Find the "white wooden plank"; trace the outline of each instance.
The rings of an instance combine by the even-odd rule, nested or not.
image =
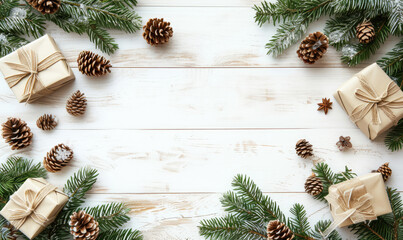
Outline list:
[[[4,80],[0,79],[0,119],[3,123],[7,117],[13,116],[20,117],[33,125],[37,118],[44,113],[53,113],[61,119],[58,129],[193,129],[240,128],[356,128],[332,96],[339,86],[361,69],[299,69],[262,69],[113,69],[111,74],[105,77],[90,79],[75,70],[77,81],[32,104],[18,104]],[[85,93],[89,101],[87,114],[81,118],[69,116],[65,109],[66,99],[78,89]],[[332,98],[333,108],[327,115],[317,110],[317,104],[324,97]]]
[[[204,239],[199,234],[198,226],[200,226],[200,220],[223,216],[225,214],[219,200],[222,194],[154,194],[150,195],[136,194],[115,194],[111,195],[97,194],[91,195],[87,204],[91,206],[112,201],[121,202],[126,202],[131,209],[131,221],[125,226],[141,230],[144,236],[145,240],[153,239],[176,240],[183,240],[187,239],[195,240]],[[293,204],[298,203],[303,204],[306,208],[309,219],[312,227],[317,222],[321,220],[331,220],[331,216],[326,204],[313,199],[308,195],[303,193],[291,193],[287,194],[269,193],[268,195],[279,204],[281,209],[286,216],[291,216],[289,210]],[[343,239],[355,239],[346,228],[338,231],[343,235]],[[228,190],[231,189],[228,182]]]
[[[114,67],[272,67],[345,67],[340,61],[338,53],[331,47],[324,58],[313,65],[304,64],[296,55],[297,45],[291,47],[287,53],[276,59],[266,55],[265,45],[275,32],[275,27],[268,24],[261,28],[254,22],[254,10],[250,7],[138,7],[138,12],[143,18],[144,24],[149,18],[162,17],[171,22],[174,30],[174,35],[169,44],[159,47],[149,46],[143,38],[141,30],[133,35],[115,31],[113,35],[119,44],[120,50],[110,58]],[[46,32],[54,36],[62,51],[68,59],[72,66],[76,66],[76,59],[81,50],[94,50],[94,45],[89,41],[87,36],[79,36],[75,34],[67,34],[52,24],[50,24]],[[377,52],[373,58],[364,62],[361,66],[367,65],[378,59],[392,47],[397,38],[394,41],[390,41]],[[322,30],[325,22],[312,24],[308,32]]]
[[[305,179],[311,174],[312,160],[305,160],[297,156],[294,149],[296,141],[304,137],[314,145],[314,153],[320,161],[326,161],[336,171],[343,171],[345,164],[360,174],[367,173],[386,162],[390,162],[393,172],[393,176],[388,184],[403,190],[403,166],[400,162],[403,152],[391,153],[386,149],[381,141],[371,142],[357,129],[286,130],[187,130],[155,131],[115,130],[59,130],[47,133],[34,128],[34,144],[25,150],[13,151],[2,141],[0,145],[0,159],[4,161],[9,154],[23,154],[40,162],[53,145],[64,142],[74,150],[75,157],[70,166],[60,173],[50,175],[52,182],[61,183],[81,166],[92,166],[100,171],[99,181],[94,191],[98,193],[167,193],[190,192],[223,192],[236,174],[243,173],[253,178],[265,192],[303,192]],[[340,135],[351,135],[354,150],[340,153],[335,144]]]

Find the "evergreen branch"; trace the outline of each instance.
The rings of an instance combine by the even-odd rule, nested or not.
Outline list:
[[[307,29],[308,25],[303,19],[302,16],[295,16],[287,22],[283,23],[277,28],[276,32],[269,41],[266,45],[266,47],[268,50],[267,54],[270,54],[276,57],[280,55],[288,48],[292,45],[296,43],[305,33]]]
[[[344,14],[348,12],[357,11],[368,11],[367,13],[372,13],[373,15],[377,15],[385,13],[390,12],[392,7],[389,1],[379,0],[337,0],[332,2],[332,8],[333,6],[335,12],[340,14]]]
[[[307,216],[306,212],[302,204],[296,204],[291,208],[290,212],[294,217],[290,218],[288,224],[287,224],[294,234],[300,238],[308,240],[315,240],[310,236],[312,235]]]
[[[367,44],[361,44],[363,43],[347,46],[349,45],[344,46],[347,47],[346,49],[343,48],[342,53],[342,62],[347,64],[350,66],[354,66],[367,59],[379,49],[381,45],[385,42],[388,37],[390,33],[390,30],[386,23],[387,23],[387,19],[379,16],[380,20],[374,20],[376,32],[374,40]],[[352,48],[351,52],[348,48],[348,47]]]
[[[391,33],[394,35],[399,36],[403,35],[403,1],[399,0],[394,0],[396,1],[390,1],[390,5],[392,6],[390,12],[389,20],[388,24],[391,30]]]
[[[323,239],[322,233],[331,225],[331,221],[327,220],[325,221],[320,221],[314,226],[315,231],[313,235],[316,239]],[[329,240],[342,240],[342,238],[339,233],[335,230],[331,232],[327,238]]]
[[[44,34],[45,26],[45,19],[42,15],[38,15],[33,13],[29,11],[29,8],[21,6],[22,7],[17,7],[22,11],[26,11],[26,17],[14,16],[9,16],[11,10],[7,15],[4,11],[1,15],[4,15],[0,19],[0,32],[10,33],[18,35],[25,35],[32,36],[36,38]]]
[[[87,33],[91,41],[95,43],[95,46],[105,53],[110,54],[114,53],[118,48],[118,46],[115,42],[115,41],[106,30],[99,28],[94,24],[91,24],[87,29]]]
[[[403,236],[403,202],[400,195],[397,191],[397,189],[392,189],[388,187],[387,192],[389,199],[391,205],[394,222],[393,229],[393,240],[397,240]]]
[[[378,65],[383,68],[384,71],[389,75],[394,75],[398,73],[403,71],[403,39],[398,43],[397,43],[393,49],[387,53],[385,57],[377,61]]]
[[[114,229],[122,227],[126,223],[131,219],[127,214],[131,210],[121,203],[110,203],[108,204],[102,205],[94,207],[85,208],[84,211],[94,217],[99,224],[101,232],[114,230]]]
[[[143,237],[140,232],[141,231],[129,229],[117,230],[116,228],[115,230],[111,230],[105,231],[99,234],[100,235],[96,238],[99,240],[141,240],[144,238]]]
[[[97,179],[98,171],[94,169],[86,168],[82,168],[69,179],[65,185],[63,191],[68,195],[69,199],[64,209],[69,210],[73,210],[81,206],[85,199],[85,194],[90,190],[91,190]]]
[[[385,138],[385,144],[388,148],[389,150],[393,151],[397,151],[402,149],[403,145],[403,120],[400,120],[396,126],[391,130],[390,130]]]
[[[201,227],[199,225],[200,235],[208,239],[214,240],[215,239],[219,240],[226,239],[252,240],[266,240],[267,238],[266,234],[253,231],[246,229],[244,223],[235,217],[235,216],[229,215],[219,218],[214,218],[200,221]]]
[[[255,23],[256,21],[260,27],[266,22],[270,23],[271,21],[275,26],[277,22],[284,22],[290,18],[295,14],[299,13],[300,10],[298,9],[300,2],[299,0],[279,0],[275,3],[271,3],[266,1],[261,2],[261,6],[254,5],[253,9],[256,11],[255,18]]]
[[[237,192],[240,197],[242,197],[246,204],[255,205],[256,214],[260,215],[264,219],[263,221],[267,222],[271,220],[275,220],[277,219],[282,222],[286,222],[286,219],[284,215],[281,211],[276,202],[272,201],[271,199],[264,195],[258,187],[251,179],[246,176],[242,175],[238,175],[233,179],[232,185]]]
[[[337,50],[341,50],[344,45],[348,43],[353,39],[355,39],[356,35],[356,26],[363,21],[364,18],[360,12],[356,12],[349,15],[340,15],[330,19],[326,21],[326,26],[324,32],[329,38],[329,42],[331,46],[335,47]]]

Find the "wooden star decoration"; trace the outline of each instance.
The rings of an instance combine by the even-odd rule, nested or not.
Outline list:
[[[331,104],[332,106],[332,102],[330,102],[330,97],[329,99],[323,98],[322,99],[322,103],[318,103],[319,109],[318,107],[318,111],[322,110],[326,113],[324,114],[327,114],[329,109],[332,109]]]

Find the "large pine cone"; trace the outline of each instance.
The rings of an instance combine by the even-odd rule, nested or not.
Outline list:
[[[28,3],[34,8],[38,11],[43,14],[52,14],[58,11],[60,7],[61,1],[59,0],[27,0]]]
[[[6,122],[2,124],[2,136],[5,140],[6,144],[7,143],[11,146],[12,150],[16,150],[24,148],[30,145],[32,142],[33,133],[32,133],[30,128],[27,126],[26,122],[20,119],[16,118],[9,118]]]
[[[382,176],[384,181],[386,182],[388,179],[392,174],[392,170],[389,166],[389,162],[385,163],[379,167],[376,171],[374,170],[373,172],[377,172],[381,173]]]
[[[50,172],[56,172],[60,171],[63,167],[67,165],[73,157],[73,151],[67,146],[63,144],[59,144],[54,147],[51,150],[44,159],[43,164],[45,169]]]
[[[371,42],[375,37],[375,29],[372,23],[370,22],[366,22],[359,24],[356,28],[356,37],[359,39],[360,43],[366,44]]]
[[[82,93],[78,90],[68,99],[66,107],[67,112],[74,116],[79,116],[84,114],[86,110],[87,102],[87,100],[83,93]]]
[[[157,18],[153,18],[155,19],[150,19],[145,26],[143,26],[144,33],[143,34],[144,39],[151,45],[156,45],[163,44],[169,41],[169,38],[173,36],[173,30],[171,26],[170,27],[170,22],[165,22],[163,18],[159,19]]]
[[[274,221],[270,221],[267,227],[267,231],[268,237],[269,240],[290,240],[294,238],[294,235],[292,231],[283,223],[278,220],[272,220]]]
[[[111,72],[110,68],[112,67],[109,60],[105,59],[104,57],[94,53],[90,51],[82,51],[79,55],[77,60],[79,71],[84,74],[88,76],[101,76]]]
[[[97,221],[90,215],[81,210],[81,211],[73,213],[70,218],[70,231],[71,233],[74,237],[74,239],[81,240],[94,240],[98,237],[99,231],[99,225]]]
[[[313,64],[323,56],[326,52],[329,45],[327,36],[320,32],[315,32],[317,33],[312,33],[302,41],[297,51],[298,57],[304,61],[304,62],[309,64]]]
[[[323,191],[323,185],[320,179],[315,176],[317,175],[313,174],[309,177],[308,177],[305,183],[305,192],[313,196],[315,196],[319,194]]]
[[[56,117],[51,114],[44,114],[43,116],[39,117],[36,123],[38,128],[42,129],[43,130],[53,130],[57,125],[57,121]]]
[[[307,140],[303,139],[300,139],[296,144],[295,150],[296,150],[297,155],[303,158],[308,158],[308,157],[313,155],[313,151],[312,146]]]

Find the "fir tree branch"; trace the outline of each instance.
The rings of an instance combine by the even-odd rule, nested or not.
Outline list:
[[[142,240],[143,238],[139,230],[126,229],[120,230],[115,229],[113,230],[105,231],[101,233],[100,234],[97,238],[99,240]]]
[[[122,227],[126,223],[131,219],[127,214],[131,210],[121,203],[110,203],[108,204],[102,205],[94,207],[85,208],[84,211],[94,217],[99,224],[101,232],[106,231],[110,231],[114,229]]]
[[[390,130],[385,138],[385,144],[388,148],[389,150],[393,151],[397,151],[402,149],[403,145],[403,120],[400,120],[396,126],[391,130]]]
[[[291,230],[292,230],[295,235],[303,239],[310,240],[315,240],[309,235],[312,235],[307,216],[306,212],[304,208],[301,204],[295,204],[291,209],[290,211],[294,217],[290,218],[288,224],[287,224]]]
[[[384,71],[389,75],[394,75],[398,73],[403,71],[403,39],[398,43],[397,43],[393,49],[387,53],[385,57],[377,61],[378,65],[383,68]]]
[[[388,24],[391,30],[391,33],[394,35],[399,36],[403,35],[403,1],[399,0],[394,0],[396,1],[390,1],[391,8],[390,13],[389,21]]]

